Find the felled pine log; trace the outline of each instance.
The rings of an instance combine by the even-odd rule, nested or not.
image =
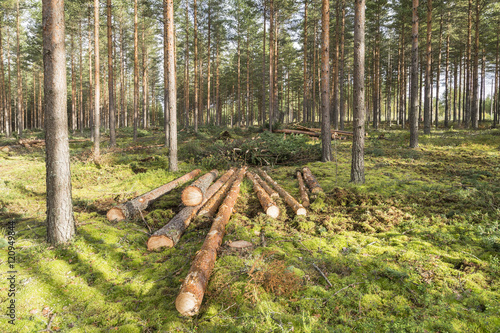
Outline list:
[[[271,184],[274,188],[285,201],[289,207],[291,207],[294,212],[298,215],[304,215],[304,217],[307,213],[306,209],[285,190],[275,181],[264,171],[260,169],[258,169],[258,171],[264,180]]]
[[[303,167],[302,170],[303,176],[304,174],[304,179],[309,189],[312,194],[316,194],[322,192],[323,192],[323,190],[313,174],[312,174],[311,170],[307,167]]]
[[[205,202],[201,209],[198,212],[198,216],[202,216],[211,217],[215,216],[217,210],[222,202],[225,198],[227,193],[230,189],[233,182],[238,177],[238,173],[235,173],[216,193],[209,198],[207,202]],[[241,170],[240,168],[240,172],[242,172]]]
[[[305,208],[309,207],[310,203],[309,199],[302,175],[300,171],[297,171],[297,177],[299,185],[299,191],[301,198],[302,204]]]
[[[176,245],[182,235],[205,202],[217,192],[222,186],[228,182],[233,175],[235,171],[234,169],[230,169],[213,184],[207,189],[205,198],[198,206],[189,206],[185,207],[176,215],[163,227],[155,232],[147,241],[147,249],[150,251],[165,247],[170,248]]]
[[[304,131],[321,133],[321,129],[319,128],[310,128],[300,125],[296,125],[296,128],[299,130]],[[353,132],[348,131],[331,129],[331,133],[334,134],[335,132],[338,136],[339,135],[353,136]]]
[[[265,181],[261,179],[259,175],[254,173],[255,174],[253,174],[261,186],[268,194],[271,198],[275,199],[279,198],[279,194],[270,187]]]
[[[196,169],[172,181],[153,190],[122,204],[116,206],[109,210],[107,214],[108,221],[120,221],[128,219],[132,219],[136,216],[143,210],[144,210],[153,202],[160,197],[186,182],[196,177],[201,171],[200,169]]]
[[[203,200],[205,196],[205,193],[207,189],[217,176],[218,172],[217,170],[213,170],[199,178],[189,186],[184,189],[181,196],[182,203],[186,206],[196,206],[200,204]]]
[[[246,176],[252,181],[253,185],[253,189],[257,196],[262,207],[267,215],[273,218],[277,218],[280,212],[278,207],[269,195],[262,187],[259,183],[255,176],[252,172],[248,171]]]
[[[217,255],[217,251],[222,242],[226,226],[229,220],[240,191],[240,186],[246,171],[246,167],[239,170],[239,172],[228,194],[221,205],[210,230],[201,248],[197,253],[195,258],[192,263],[190,270],[183,283],[179,294],[175,303],[177,309],[183,316],[192,316],[197,314],[199,310],[212,272],[214,267]]]

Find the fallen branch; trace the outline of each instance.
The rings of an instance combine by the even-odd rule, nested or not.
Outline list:
[[[299,191],[301,198],[302,204],[305,208],[309,207],[310,203],[309,199],[302,175],[300,171],[297,171],[297,177],[299,185]]]
[[[204,175],[199,178],[189,186],[184,189],[181,195],[181,200],[185,206],[196,206],[200,204],[203,200],[205,196],[205,193],[210,184],[214,181],[218,174],[218,170],[213,170],[208,173]]]
[[[109,210],[107,214],[108,221],[120,221],[128,219],[132,219],[139,214],[139,211],[145,210],[149,205],[157,199],[175,188],[197,176],[202,170],[197,169],[179,178],[131,200],[125,203],[116,206]]]
[[[304,176],[304,179],[312,194],[316,194],[322,192],[323,192],[323,190],[314,176],[311,171],[308,167],[303,167],[302,171]]]
[[[225,228],[229,220],[240,191],[240,186],[246,171],[246,167],[241,169],[228,194],[221,206],[209,232],[200,250],[197,254],[185,279],[175,303],[177,309],[183,316],[192,316],[197,314],[201,305],[207,285],[215,264],[218,249],[225,233]]]
[[[211,186],[210,186],[206,192],[206,196],[202,203],[197,206],[191,206],[185,207],[166,224],[165,226],[158,230],[153,234],[149,238],[147,242],[147,249],[150,251],[165,247],[169,248],[175,246],[178,242],[180,238],[190,224],[192,220],[203,204],[221,188],[232,176],[236,170],[232,169],[228,171],[218,180]]]
[[[297,215],[304,215],[304,217],[307,213],[306,209],[298,202],[285,190],[275,181],[264,171],[260,169],[258,169],[258,171],[263,178],[274,187],[274,188],[285,201],[292,209],[296,214]]]
[[[260,185],[253,173],[247,171],[247,177],[252,181],[253,185],[253,189],[257,196],[262,207],[267,215],[273,218],[277,218],[280,212],[278,207],[268,194]]]
[[[312,264],[314,268],[318,271],[327,282],[332,289],[333,286],[331,282],[330,282],[328,278],[321,270],[317,265],[313,263],[314,264]]]

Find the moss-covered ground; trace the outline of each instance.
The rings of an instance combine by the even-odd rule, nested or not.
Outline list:
[[[45,242],[45,168],[43,147],[19,147],[0,152],[0,281],[0,332],[35,332],[46,329],[51,318],[51,331],[66,332],[393,332],[498,332],[500,328],[500,136],[499,129],[467,130],[435,130],[431,136],[420,136],[420,149],[408,149],[409,133],[399,130],[370,131],[366,141],[366,185],[349,184],[351,147],[349,139],[333,143],[335,162],[319,163],[319,142],[307,138],[261,133],[258,129],[232,130],[210,127],[196,133],[180,131],[180,172],[168,172],[168,151],[161,147],[162,135],[159,131],[141,131],[137,144],[131,144],[131,129],[119,130],[119,148],[109,151],[103,141],[103,155],[99,166],[91,162],[91,141],[71,142],[73,197],[78,236],[68,245],[52,247]],[[174,190],[153,205],[144,215],[144,220],[114,223],[106,221],[105,213],[112,206],[174,179],[195,168],[223,168],[240,163],[252,163],[264,166],[270,175],[294,196],[299,197],[294,173],[298,166],[308,165],[326,192],[314,199],[306,217],[297,217],[280,202],[283,213],[277,220],[267,218],[263,213],[248,181],[244,182],[199,314],[192,318],[181,317],[176,310],[174,302],[183,279],[210,226],[210,220],[195,220],[175,248],[149,253],[145,246],[149,231],[164,225],[179,209],[181,188]],[[8,265],[6,235],[8,221],[15,221],[16,239],[16,325],[8,324]],[[250,248],[234,250],[227,245],[234,240],[247,240],[255,245]],[[0,138],[0,146],[15,144],[13,139]],[[26,136],[43,137],[42,132],[31,132]]]

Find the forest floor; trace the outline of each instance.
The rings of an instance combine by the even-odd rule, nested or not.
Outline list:
[[[499,332],[500,317],[500,129],[483,129],[478,131],[438,129],[428,136],[420,135],[420,149],[408,149],[409,132],[398,130],[370,131],[366,141],[366,185],[350,184],[351,140],[335,141],[333,147],[337,162],[321,163],[319,141],[307,137],[267,133],[255,128],[248,130],[205,127],[197,134],[181,130],[179,138],[180,172],[168,172],[167,150],[162,147],[162,132],[140,130],[137,144],[131,145],[131,129],[119,129],[118,148],[109,151],[104,140],[100,165],[92,163],[90,141],[75,141],[70,144],[74,208],[78,234],[69,245],[53,247],[45,242],[45,168],[43,147],[19,147],[0,152],[0,266],[0,328],[15,332],[35,332],[46,329],[63,332],[323,332]],[[295,197],[299,198],[295,171],[298,166],[308,165],[327,194],[311,204],[307,217],[297,217],[280,202],[283,213],[276,221],[264,215],[247,179],[243,184],[199,314],[191,318],[181,317],[173,305],[181,284],[210,227],[209,220],[195,220],[175,248],[149,253],[145,246],[149,231],[143,220],[114,223],[106,221],[106,211],[115,205],[176,178],[196,168],[221,170],[244,163],[264,166],[270,175]],[[15,221],[16,239],[16,323],[10,326],[6,313],[9,304],[7,275],[8,265],[6,236],[9,221]],[[157,201],[144,217],[151,229],[162,227],[180,208],[180,187]],[[255,244],[251,248],[235,250],[227,245],[234,240],[245,240]],[[0,138],[0,146],[11,145],[16,141]],[[27,136],[43,138],[42,132],[28,132]]]

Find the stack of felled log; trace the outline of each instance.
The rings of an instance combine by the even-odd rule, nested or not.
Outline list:
[[[165,247],[170,248],[176,245],[185,231],[196,216],[202,216],[213,217],[212,225],[201,248],[197,253],[187,274],[175,303],[177,309],[183,316],[193,316],[199,312],[209,280],[215,265],[218,250],[222,243],[225,232],[226,226],[229,221],[239,194],[241,183],[246,175],[253,185],[253,189],[265,213],[272,218],[277,218],[280,213],[276,200],[280,198],[298,215],[307,215],[306,208],[309,204],[306,183],[310,193],[317,193],[321,188],[307,166],[297,173],[302,204],[295,199],[264,171],[257,169],[258,174],[248,171],[246,167],[238,169],[231,169],[223,174],[216,182],[218,171],[213,170],[203,175],[193,182],[182,191],[181,196],[183,207],[167,224],[152,234],[147,241],[147,247],[150,251]],[[115,207],[108,212],[107,216],[109,221],[131,219],[136,217],[153,202],[166,193],[186,182],[192,180],[201,172],[197,169],[169,183]]]
[[[299,134],[306,135],[314,137],[321,137],[321,129],[317,128],[309,128],[298,124],[294,126],[297,129],[288,129],[272,130],[276,133],[293,134]],[[353,136],[352,132],[340,130],[336,130],[332,129],[331,132],[333,140],[346,140],[346,136]]]

